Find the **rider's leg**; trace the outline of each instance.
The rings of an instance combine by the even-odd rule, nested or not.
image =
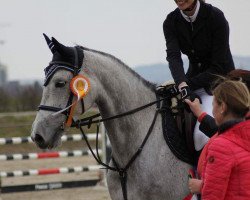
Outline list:
[[[204,89],[200,89],[194,92],[198,95],[199,95],[202,101],[201,107],[203,111],[212,116],[212,103],[213,97],[210,95],[206,93]],[[202,149],[209,139],[206,135],[199,130],[199,126],[200,124],[197,120],[196,126],[195,124],[194,135],[194,139],[195,149],[196,151],[200,151]]]

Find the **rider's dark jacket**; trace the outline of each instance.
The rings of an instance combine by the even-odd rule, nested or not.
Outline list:
[[[172,75],[177,85],[185,80],[193,91],[194,90],[201,88],[209,89],[215,77],[214,74],[224,75],[234,69],[234,64],[230,50],[229,43],[229,26],[227,21],[224,16],[223,12],[209,4],[200,2],[200,8],[196,20],[192,23],[185,20],[178,8],[169,14],[163,24],[163,29],[166,41],[167,50],[167,58]],[[189,60],[189,67],[185,76],[181,54],[182,53],[187,55]]]
[[[202,120],[201,122],[200,120],[199,130],[204,133],[204,134],[210,138],[218,131],[218,126],[216,124],[215,119],[211,116],[207,114],[207,116],[206,114]],[[246,120],[250,120],[250,111],[249,111],[246,116],[245,118]]]

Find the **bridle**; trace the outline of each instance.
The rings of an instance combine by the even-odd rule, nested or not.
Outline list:
[[[99,119],[100,114],[96,114],[92,116],[75,121],[71,124],[71,127],[75,127],[79,129],[84,138],[86,142],[88,147],[96,161],[106,169],[114,171],[118,173],[120,180],[124,200],[128,200],[127,195],[127,171],[142,151],[153,129],[158,115],[161,111],[161,102],[174,96],[178,95],[178,91],[175,87],[171,87],[166,91],[167,95],[162,98],[160,98],[156,91],[156,100],[147,104],[131,110],[117,115],[105,118]],[[156,103],[156,110],[153,119],[146,135],[140,146],[125,166],[121,168],[112,155],[112,160],[115,166],[110,166],[107,164],[102,162],[98,152],[98,143],[99,127],[99,123],[119,118],[133,114],[138,112],[148,107],[155,105]],[[49,67],[56,65],[65,65],[69,68],[68,70],[72,72],[73,78],[78,75],[81,69],[81,65],[79,65],[78,60],[78,52],[77,48],[80,47],[74,47],[75,61],[75,65],[70,64],[72,63],[54,61],[56,62],[50,62]],[[82,128],[82,126],[90,126],[93,124],[98,124],[97,128],[96,143],[96,155],[91,146],[85,133]],[[39,105],[38,109],[48,111],[54,112],[58,112],[64,109],[58,107],[43,105]],[[72,104],[73,99],[74,95],[71,91],[66,107]],[[61,113],[66,115],[66,121],[67,121],[70,113],[70,109],[66,109]],[[84,102],[82,99],[82,112],[85,112],[84,106]],[[168,107],[164,107],[164,109],[171,109]],[[79,50],[83,51],[82,49]],[[64,127],[61,128],[64,129]]]
[[[48,69],[54,66],[58,66],[59,69],[61,67],[73,73],[73,78],[78,75],[81,69],[81,63],[79,63],[78,58],[79,51],[84,51],[77,46],[72,48],[74,53],[75,60],[75,64],[73,66],[71,63],[59,61],[53,61],[49,63]],[[69,97],[65,108],[54,107],[55,106],[40,105],[38,106],[38,110],[42,110],[54,112],[60,112],[58,111],[65,110],[61,113],[65,115],[66,115],[66,121],[68,120],[70,113],[70,109],[68,109],[64,110],[66,108],[70,106],[72,103],[74,95],[72,91],[70,91],[70,95]],[[81,99],[82,115],[85,111],[85,108],[83,99]],[[45,80],[45,84],[43,85],[47,85],[49,81],[50,80]],[[64,124],[65,124],[64,122],[61,128],[64,129]],[[50,76],[49,79],[51,78]],[[52,75],[53,77],[53,74]]]

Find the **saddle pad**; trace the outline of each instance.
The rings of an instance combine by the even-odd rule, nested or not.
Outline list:
[[[162,109],[162,113],[161,111],[162,117],[162,121],[163,135],[165,139],[167,144],[174,155],[179,159],[183,161],[192,165],[195,165],[195,155],[192,155],[189,150],[187,144],[185,135],[182,135],[179,130],[175,119],[170,109],[165,108],[167,109]]]

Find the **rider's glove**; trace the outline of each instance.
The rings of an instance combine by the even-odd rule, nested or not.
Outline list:
[[[184,86],[180,88],[179,91],[180,92],[182,101],[183,101],[187,98],[188,99],[191,101],[194,101],[196,97],[197,98],[198,98],[200,102],[201,103],[202,103],[201,98],[196,94],[190,90],[189,86]],[[188,112],[191,112],[190,108],[184,101],[185,108]]]

